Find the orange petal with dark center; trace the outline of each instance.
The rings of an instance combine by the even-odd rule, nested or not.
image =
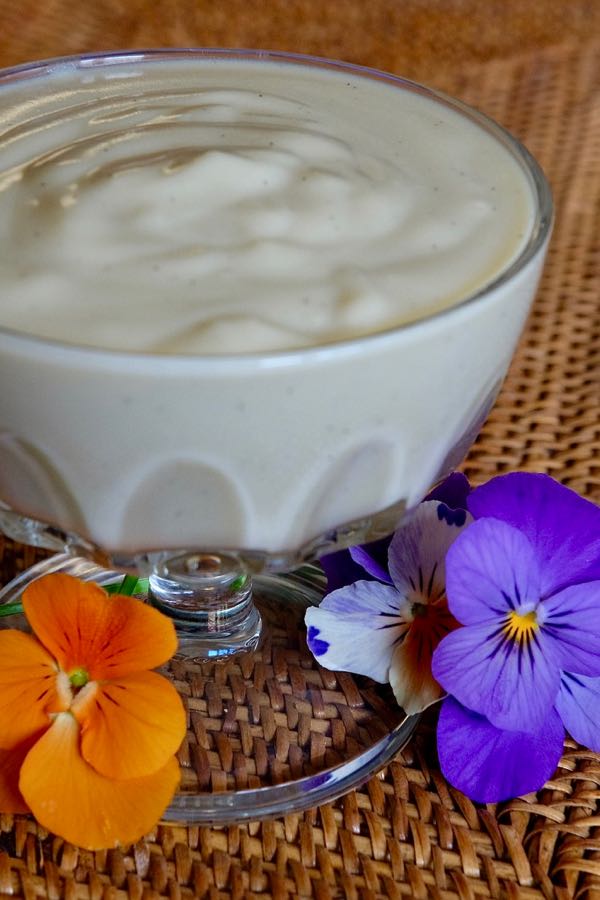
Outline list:
[[[24,760],[31,746],[31,742],[27,741],[10,750],[0,750],[0,812],[7,813],[26,813],[30,811],[19,789],[19,774]]]
[[[59,698],[56,664],[45,648],[32,636],[16,630],[0,630],[0,747],[11,748],[48,727],[51,723],[49,713],[66,709],[68,705],[68,694]]]
[[[151,607],[129,596],[109,595],[97,585],[63,574],[51,574],[38,579],[27,588],[23,596],[24,611],[35,633],[67,673],[77,668],[86,668],[91,680],[110,679],[157,667],[169,659],[175,653],[177,642],[174,627],[170,619]]]
[[[431,666],[433,652],[442,638],[457,626],[456,620],[452,617],[444,604],[431,604],[422,608],[422,613],[414,618],[404,640],[394,651],[389,673],[390,684],[399,705],[409,714],[417,713],[425,709],[443,696],[444,692],[432,675]]]
[[[414,642],[408,642],[408,637],[405,642],[396,648],[393,655],[389,675],[390,684],[394,693],[395,699],[407,714],[411,715],[422,711],[440,698],[444,692],[431,673],[431,668],[420,667],[414,663]]]
[[[135,842],[154,827],[173,796],[180,779],[179,764],[172,756],[164,767],[151,776],[121,781],[108,779],[100,775],[86,763],[79,751],[79,725],[71,713],[62,713],[27,755],[21,770],[19,787],[34,816],[42,826],[72,843],[89,850],[106,849]]]
[[[181,699],[172,684],[165,678],[153,672],[142,672],[98,685],[90,684],[79,693],[72,706],[72,711],[82,726],[81,751],[83,756],[99,773],[112,778],[124,779],[141,777],[156,771],[178,750],[186,732],[186,716]]]

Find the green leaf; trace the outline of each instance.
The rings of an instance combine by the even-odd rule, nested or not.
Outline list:
[[[0,617],[4,617],[23,613],[23,607],[21,602],[16,602],[14,603],[0,606]]]
[[[248,579],[248,574],[242,574],[233,581],[230,586],[230,590],[233,592],[240,590],[246,583]]]
[[[138,594],[143,594],[147,593],[150,579],[146,578],[141,579],[134,575],[125,575],[120,582],[114,582],[104,586],[105,591],[112,595],[125,595],[130,596]]]

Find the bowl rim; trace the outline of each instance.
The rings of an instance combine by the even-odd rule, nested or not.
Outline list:
[[[74,363],[82,358],[104,365],[126,361],[135,368],[161,365],[168,369],[193,366],[195,371],[210,369],[254,370],[294,366],[309,361],[327,361],[332,357],[360,354],[366,344],[373,351],[402,335],[414,334],[460,315],[466,310],[485,304],[507,283],[515,279],[539,256],[543,254],[552,230],[554,211],[551,188],[541,166],[523,144],[505,128],[489,116],[464,102],[436,89],[391,73],[353,63],[317,56],[273,50],[234,48],[187,47],[116,51],[76,54],[29,62],[0,70],[0,102],[3,90],[31,79],[50,77],[66,69],[78,72],[123,65],[149,65],[166,61],[223,60],[245,60],[351,73],[357,77],[385,83],[404,91],[421,95],[450,108],[486,132],[505,148],[520,166],[531,188],[535,214],[527,240],[515,258],[484,286],[448,307],[427,314],[417,319],[359,336],[292,349],[214,354],[188,353],[171,354],[110,349],[43,337],[0,326],[0,343],[13,349],[20,345],[44,355],[60,353],[64,363],[66,354]]]

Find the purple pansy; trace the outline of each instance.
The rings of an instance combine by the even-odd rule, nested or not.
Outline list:
[[[554,774],[562,753],[564,730],[558,714],[552,711],[543,727],[535,733],[500,730],[491,725],[488,720],[465,709],[453,697],[447,697],[443,702],[439,718],[437,732],[438,752],[441,769],[447,779],[472,799],[481,802],[495,802],[508,799],[538,790]]]
[[[561,757],[565,725],[576,740],[600,751],[600,509],[547,476],[517,473],[496,478],[471,493],[466,504],[476,521],[451,545],[446,560],[446,584],[450,611],[463,626],[443,638],[433,656],[433,674],[451,696],[443,703],[438,730],[438,747],[442,769],[449,780],[475,800],[499,801],[543,786]]]
[[[469,487],[464,476],[455,475],[419,506],[389,540],[332,555],[324,561],[330,587],[335,586],[318,607],[309,609],[306,614],[308,646],[321,664],[330,669],[350,671],[369,676],[380,682],[389,681],[399,704],[409,713],[416,713],[440,698],[442,690],[431,674],[431,653],[441,638],[458,625],[448,611],[445,592],[445,559],[447,551],[470,519],[464,508],[457,508],[450,504],[460,501],[464,504]],[[356,570],[363,576],[356,581]]]

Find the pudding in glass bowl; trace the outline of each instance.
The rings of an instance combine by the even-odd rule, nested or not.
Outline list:
[[[461,103],[393,76],[331,61],[259,52],[214,50],[113,54],[37,63],[0,73],[0,526],[14,538],[150,575],[151,599],[175,617],[193,661],[257,647],[260,626],[250,595],[248,572],[262,573],[270,605],[277,607],[277,581],[268,573],[285,572],[332,549],[389,535],[406,511],[463,458],[502,383],[534,295],[549,238],[552,202],[544,176],[526,150],[496,124]],[[369,766],[386,755],[369,748]],[[326,782],[339,787],[349,773]],[[59,564],[72,571],[68,555]]]

